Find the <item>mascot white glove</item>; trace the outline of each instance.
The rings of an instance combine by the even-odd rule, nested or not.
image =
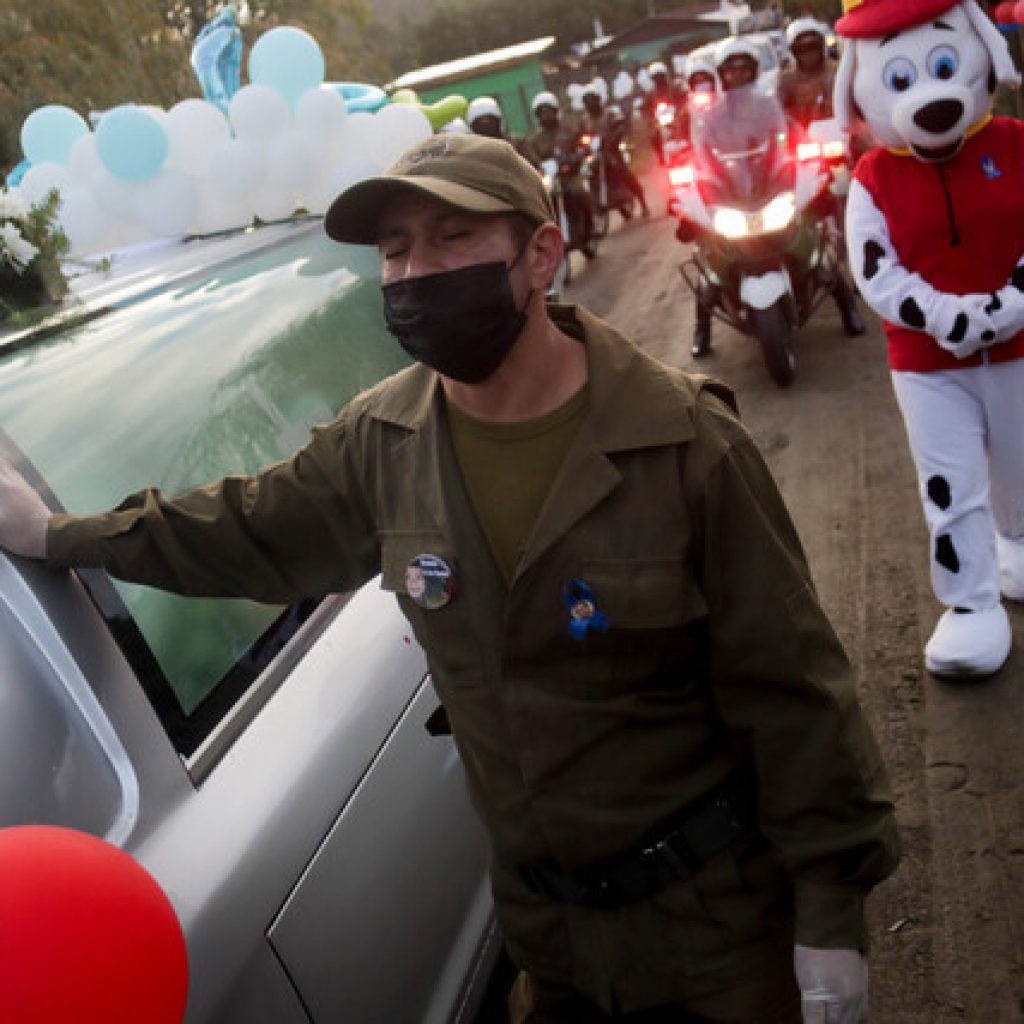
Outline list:
[[[866,959],[859,951],[847,949],[817,949],[796,944],[794,948],[794,970],[801,997],[803,1024],[860,1024],[866,1017],[868,1006],[868,973]]]
[[[1022,261],[1013,272],[1007,284],[992,295],[987,309],[995,325],[997,342],[1008,340],[1024,329],[1024,261]]]
[[[939,346],[959,358],[966,358],[998,341],[997,328],[992,311],[994,298],[991,294],[977,293],[962,295],[935,292],[934,300],[925,315],[925,328]]]

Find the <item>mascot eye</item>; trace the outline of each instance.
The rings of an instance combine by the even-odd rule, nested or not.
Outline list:
[[[901,57],[891,60],[885,67],[883,73],[883,80],[887,88],[894,92],[903,92],[909,89],[917,79],[917,70],[915,66],[909,59]]]
[[[927,61],[928,70],[932,77],[943,80],[947,80],[953,77],[958,69],[958,52],[950,46],[941,46],[932,50],[928,56]]]

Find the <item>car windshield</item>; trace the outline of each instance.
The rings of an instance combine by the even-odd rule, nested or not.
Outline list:
[[[279,244],[192,275],[181,284],[154,288],[149,296],[5,354],[0,334],[0,427],[16,443],[68,512],[87,513],[113,508],[126,494],[151,485],[173,493],[232,474],[245,474],[294,453],[315,423],[331,420],[351,397],[408,363],[384,327],[378,283],[358,278],[341,263],[341,248],[328,241],[319,227],[306,225]],[[284,610],[239,600],[187,599],[115,580],[116,589],[143,636],[186,716],[191,713]]]

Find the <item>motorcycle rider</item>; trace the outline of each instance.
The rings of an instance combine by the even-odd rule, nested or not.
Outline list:
[[[646,94],[641,104],[641,112],[648,126],[650,143],[660,165],[664,167],[667,163],[664,152],[664,141],[662,127],[658,118],[658,108],[660,104],[667,104],[674,111],[675,119],[670,131],[673,136],[677,135],[684,115],[685,101],[683,93],[671,80],[667,66],[661,61],[654,61],[647,67],[652,83],[652,90]]]
[[[559,164],[561,185],[567,220],[573,237],[566,240],[569,247],[577,249],[590,261],[596,255],[593,245],[593,213],[590,194],[580,177],[579,172],[585,153],[580,144],[577,130],[561,122],[559,101],[551,91],[542,91],[534,97],[530,107],[539,124],[527,136],[520,152],[539,170],[545,161],[552,160]]]
[[[492,138],[509,140],[507,135],[503,129],[503,114],[498,102],[491,96],[481,96],[472,100],[467,108],[466,121],[472,133]]]
[[[795,66],[786,69],[779,76],[778,97],[786,113],[805,129],[813,121],[827,119],[833,116],[832,98],[835,80],[835,63],[828,58],[827,49],[828,27],[814,18],[804,17],[793,20],[786,29],[787,46],[795,61]]]
[[[726,38],[716,47],[714,59],[723,94],[722,101],[713,105],[707,112],[706,137],[713,144],[717,136],[729,137],[737,123],[755,123],[768,126],[775,120],[778,133],[785,134],[786,128],[776,101],[755,89],[760,70],[760,60],[757,48],[743,36]],[[696,298],[694,341],[691,350],[694,359],[704,357],[711,352],[711,322],[713,311],[720,298],[720,289],[701,277]],[[840,312],[845,333],[851,336],[860,335],[866,331],[852,288],[842,273],[838,273],[831,292]],[[744,117],[736,117],[740,108],[744,108]]]
[[[629,190],[639,202],[644,217],[651,217],[643,187],[626,162],[619,147],[628,130],[628,120],[620,113],[604,106],[603,98],[596,84],[592,82],[583,89],[582,96],[585,111],[584,126],[590,133],[599,137],[601,141],[601,151],[609,186],[609,191],[614,192],[619,185]]]

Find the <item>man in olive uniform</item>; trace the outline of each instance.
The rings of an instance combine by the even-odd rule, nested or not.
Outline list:
[[[856,699],[849,664],[816,599],[799,540],[763,461],[731,409],[726,388],[662,365],[582,308],[546,306],[543,298],[564,253],[540,176],[504,142],[466,135],[434,137],[415,146],[384,174],[349,187],[330,207],[325,226],[333,239],[379,245],[386,322],[417,363],[358,397],[289,461],[172,497],[150,489],[99,516],[52,515],[11,468],[0,463],[0,544],[53,566],[102,566],[117,576],[189,594],[236,595],[277,603],[358,587],[381,572],[422,644],[463,760],[470,795],[491,836],[493,895],[511,957],[523,970],[511,997],[514,1022],[711,1021],[765,1024],[806,1020],[858,1020],[866,1002],[864,896],[896,864],[897,841],[883,765]]]

